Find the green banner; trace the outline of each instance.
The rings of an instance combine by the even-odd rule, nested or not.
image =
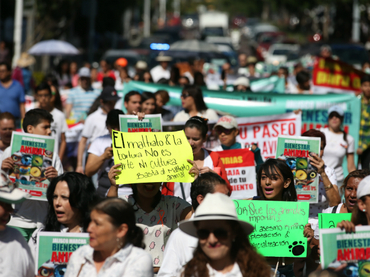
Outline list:
[[[141,120],[138,119],[138,116],[132,115],[120,115],[119,117],[120,129],[121,132],[158,132],[162,131],[162,118],[160,114],[154,114],[152,115],[145,115],[145,118]]]
[[[276,158],[285,161],[287,165],[291,168],[294,178],[298,201],[306,201],[312,203],[318,203],[319,181],[319,177],[316,169],[309,163],[309,157],[312,152],[319,155],[320,151],[320,138],[288,136],[279,136],[278,139],[276,153]]]
[[[55,139],[47,136],[34,135],[25,133],[13,132],[11,143],[11,157],[14,162],[14,170],[10,173],[9,178],[18,184],[19,188],[28,192],[32,195],[31,199],[36,200],[46,200],[46,192],[50,181],[45,176],[45,170],[49,167],[55,165],[55,155],[57,155],[56,148]]]
[[[328,268],[336,268],[345,263],[347,267],[343,269],[345,276],[358,276],[362,277],[369,276],[370,268],[370,226],[356,226],[356,233],[346,233],[338,228],[332,229],[324,229],[320,230],[320,251],[321,265],[323,269]]]
[[[309,202],[294,202],[246,200],[234,200],[239,219],[247,222],[253,225],[255,229],[249,237],[251,244],[255,246],[259,253],[267,257],[306,257],[307,249],[307,239],[303,235],[304,226],[308,223],[309,207]]]
[[[204,99],[208,107],[223,113],[228,113],[234,116],[241,117],[263,116],[287,113],[298,109],[302,109],[302,132],[312,128],[319,129],[326,126],[328,122],[328,116],[327,112],[328,108],[334,105],[341,105],[345,112],[343,126],[344,130],[354,138],[356,147],[357,147],[359,138],[360,118],[361,105],[360,104],[360,99],[353,94],[292,94],[239,92],[235,92],[216,90],[203,90]],[[132,90],[155,92],[160,89],[167,90],[170,96],[170,102],[166,105],[181,106],[181,101],[180,96],[182,89],[181,87],[132,81],[124,85],[123,95]],[[343,163],[344,175],[348,175],[346,163]]]
[[[351,219],[351,213],[320,213],[318,214],[319,222],[319,228],[321,229],[336,228],[337,224],[338,223],[344,220],[346,220],[350,221]]]
[[[65,270],[70,257],[74,251],[75,251],[80,247],[89,243],[89,235],[86,233],[71,233],[49,232],[39,232],[37,239],[37,253],[36,258],[35,265],[36,276],[62,276],[65,274]]]

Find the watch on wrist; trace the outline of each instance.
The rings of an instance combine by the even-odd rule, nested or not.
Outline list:
[[[324,187],[326,191],[334,187],[333,186],[331,183],[329,186],[324,186]]]

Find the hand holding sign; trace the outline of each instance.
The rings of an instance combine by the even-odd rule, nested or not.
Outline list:
[[[113,130],[113,152],[115,165],[120,164],[117,168],[121,170],[121,173],[116,172],[118,177],[116,180],[116,184],[129,184],[153,182],[193,182],[195,178],[188,173],[192,167],[187,160],[193,160],[193,156],[192,151],[183,131],[174,132],[150,133],[126,133]],[[191,173],[197,173],[195,169]]]

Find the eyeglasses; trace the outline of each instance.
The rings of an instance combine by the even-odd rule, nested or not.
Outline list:
[[[226,240],[228,237],[228,231],[224,229],[220,228],[214,230],[202,229],[198,229],[197,231],[197,235],[199,239],[203,240],[208,238],[211,232],[212,233],[213,233],[215,237],[219,240]]]
[[[222,135],[220,134],[225,133],[225,135],[230,135],[231,133],[234,129],[218,128],[215,129],[215,130],[217,134],[218,135]]]
[[[188,94],[181,94],[180,98],[181,97],[185,99],[191,95]]]

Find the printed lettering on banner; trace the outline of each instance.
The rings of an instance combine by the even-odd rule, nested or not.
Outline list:
[[[89,237],[88,233],[71,233],[49,232],[39,232],[37,238],[37,250],[35,264],[35,276],[62,276],[65,274],[67,265],[71,255],[81,246],[89,244]]]
[[[193,160],[193,155],[191,147],[186,138],[184,131],[170,132],[140,132],[136,133],[122,132],[112,130],[112,141],[114,161],[115,164],[120,164],[119,168],[121,172],[116,180],[116,184],[130,184],[154,182],[193,182],[195,178],[188,173],[192,166],[187,160]]]
[[[161,114],[154,114],[150,115],[145,115],[145,118],[141,120],[138,119],[138,116],[132,115],[119,115],[120,129],[121,132],[161,132],[162,130],[162,118]]]
[[[273,201],[245,200],[234,200],[238,217],[239,219],[247,222],[253,225],[254,230],[249,236],[250,241],[260,254],[267,257],[306,257],[307,249],[307,239],[303,235],[304,226],[308,223],[309,207],[309,203],[299,202]]]
[[[321,142],[320,138],[308,137],[278,136],[276,158],[285,161],[287,165],[291,168],[294,178],[298,201],[307,201],[311,203],[318,203],[319,179],[319,175],[316,168],[311,165],[309,158],[312,152],[319,156]]]
[[[225,167],[228,179],[231,185],[233,190],[231,196],[232,199],[242,199],[251,198],[257,194],[256,183],[256,176],[255,171],[254,156],[253,152],[247,149],[236,149],[232,150],[228,150],[216,152],[219,154],[222,161]]]
[[[323,269],[328,268],[336,268],[345,264],[346,265],[342,272],[346,273],[346,276],[368,276],[370,271],[370,226],[357,226],[354,233],[347,233],[339,228],[331,229],[320,229],[320,251],[321,265]],[[353,273],[350,275],[347,273]]]

